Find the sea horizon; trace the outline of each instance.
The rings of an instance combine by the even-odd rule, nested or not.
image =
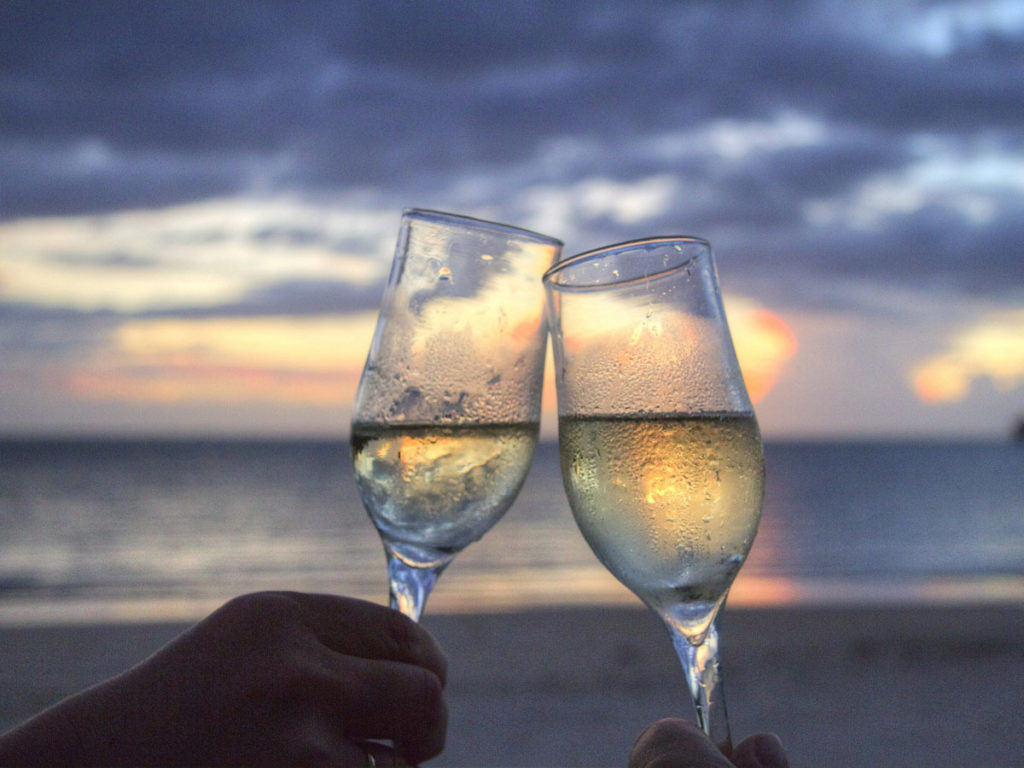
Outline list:
[[[194,621],[236,594],[265,588],[348,594],[379,603],[387,599],[383,556],[377,535],[362,509],[351,476],[346,438],[309,437],[82,435],[0,437],[0,625]],[[766,439],[767,485],[760,533],[728,599],[733,610],[786,606],[921,605],[1024,605],[1024,525],[1016,479],[1024,474],[1024,451],[1008,440],[954,439]],[[575,528],[561,485],[555,442],[543,439],[519,499],[493,530],[458,556],[441,579],[428,604],[428,613],[488,613],[575,606],[642,606],[599,564]]]

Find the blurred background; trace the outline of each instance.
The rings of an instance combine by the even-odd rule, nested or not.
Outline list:
[[[1019,488],[1024,453],[1010,439],[1024,408],[1024,78],[1024,5],[1018,2],[871,3],[399,2],[4,2],[0,11],[0,436],[0,622],[197,617],[233,593],[264,587],[336,591],[383,599],[381,550],[352,485],[346,445],[351,406],[405,206],[455,211],[537,230],[564,240],[567,253],[656,234],[695,234],[713,241],[734,339],[767,443],[768,485],[760,536],[730,598],[732,606],[888,600],[1024,603],[1024,527]],[[519,500],[500,526],[461,557],[431,600],[431,611],[472,611],[548,605],[637,602],[594,560],[571,523],[552,445],[544,445]],[[554,437],[554,387],[547,381],[544,436]]]

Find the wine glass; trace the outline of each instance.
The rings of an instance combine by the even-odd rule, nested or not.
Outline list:
[[[538,437],[542,381],[547,339],[541,275],[558,257],[562,243],[552,238],[506,225],[429,210],[409,209],[403,213],[398,243],[371,346],[356,395],[351,432],[352,463],[362,501],[381,537],[386,554],[391,606],[418,621],[436,579],[459,551],[486,533],[510,507],[525,478]]]
[[[764,476],[762,440],[737,362],[720,297],[710,243],[693,237],[660,237],[629,242],[576,255],[553,266],[543,277],[556,367],[561,471],[570,506],[581,532],[601,562],[664,620],[682,663],[699,724],[720,747],[731,750],[731,739],[720,682],[716,617],[756,535],[761,512]]]

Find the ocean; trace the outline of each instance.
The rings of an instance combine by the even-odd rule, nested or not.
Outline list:
[[[267,588],[341,593],[382,602],[386,597],[384,559],[377,535],[362,508],[351,473],[347,443],[321,441],[56,440],[0,439],[0,625],[198,619],[233,595]],[[731,592],[728,604],[743,607],[808,604],[895,603],[1024,603],[1024,447],[1010,443],[949,442],[767,442],[767,482],[763,518],[755,545]],[[492,531],[462,553],[440,578],[426,612],[490,612],[542,606],[625,604],[638,602],[597,561],[575,528],[558,473],[557,445],[542,442],[518,501]]]

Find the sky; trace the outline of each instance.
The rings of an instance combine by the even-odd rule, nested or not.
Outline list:
[[[540,231],[565,241],[565,255],[637,237],[689,233],[712,241],[733,336],[766,438],[1005,437],[1024,403],[1024,2],[1000,0],[957,2],[448,2],[403,0],[328,2],[59,2],[7,0],[0,5],[0,434],[199,434],[343,437],[404,208],[415,206],[463,213]]]

